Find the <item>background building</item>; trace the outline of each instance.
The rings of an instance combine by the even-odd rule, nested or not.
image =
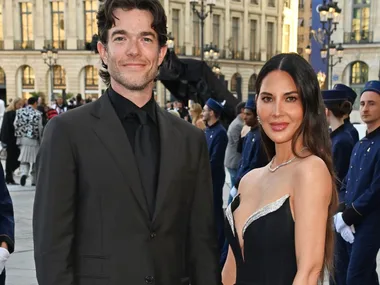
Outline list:
[[[306,60],[310,61],[310,55],[306,53],[306,47],[311,45],[310,36],[311,38],[312,20],[312,0],[299,0],[298,7],[299,7],[298,14],[298,42],[297,53],[298,53],[303,56]]]
[[[54,93],[60,93],[64,90],[68,93],[85,95],[97,98],[105,88],[98,76],[99,56],[90,50],[93,35],[97,33],[96,16],[99,0],[0,0],[0,98],[7,99],[15,97],[29,97],[32,92],[42,92],[50,97],[50,82],[49,67],[44,63],[40,51],[49,45],[58,49],[58,59],[54,69],[53,83]],[[204,44],[213,43],[221,50],[218,61],[230,92],[237,93],[239,86],[244,100],[249,94],[253,94],[256,76],[265,61],[273,55],[282,51],[297,51],[298,0],[215,0],[216,4],[213,8],[213,13],[206,18],[204,32]],[[162,0],[168,19],[168,30],[174,37],[176,53],[181,56],[197,58],[200,54],[200,21],[194,12],[188,0]],[[157,99],[161,105],[170,96],[159,82],[157,88]]]

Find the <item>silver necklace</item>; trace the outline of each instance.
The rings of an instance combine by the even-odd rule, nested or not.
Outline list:
[[[297,156],[292,157],[292,158],[287,161],[284,162],[280,164],[274,168],[271,167],[273,164],[275,157],[275,155],[271,161],[270,165],[268,166],[268,170],[273,173],[274,172],[280,168],[289,164],[294,161],[297,157]],[[300,152],[301,154],[306,148],[307,150],[307,147],[303,147]]]

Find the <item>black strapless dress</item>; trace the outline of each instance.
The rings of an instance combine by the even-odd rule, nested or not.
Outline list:
[[[243,236],[244,246],[244,258],[241,250],[234,223],[233,213],[238,207],[240,203],[240,196],[238,195],[228,207],[226,211],[226,236],[235,257],[237,270],[236,273],[236,285],[292,285],[297,269],[295,249],[294,224],[290,208],[289,195],[287,195],[274,202],[269,204],[252,214],[248,219],[243,228],[243,233],[238,234]]]

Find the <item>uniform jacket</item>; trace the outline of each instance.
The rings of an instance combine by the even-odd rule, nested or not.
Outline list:
[[[206,128],[205,133],[208,147],[210,164],[211,166],[212,180],[213,184],[214,192],[217,191],[222,190],[225,180],[225,176],[224,163],[225,153],[228,142],[227,132],[220,122],[218,122],[213,125]]]
[[[239,185],[240,181],[244,175],[253,169],[263,167],[268,163],[268,158],[265,151],[263,144],[261,140],[261,136],[259,127],[251,128],[251,129],[247,134],[243,142],[242,152],[242,156],[241,160],[239,164],[239,168],[237,174],[236,183],[235,187]]]
[[[2,165],[0,163],[0,242],[6,242],[8,246],[8,250],[11,254],[14,250],[14,232],[15,228],[14,217],[13,206],[11,198],[9,192],[5,183],[4,172]]]
[[[349,119],[345,119],[344,122],[344,127],[345,131],[349,133],[351,136],[353,140],[354,144],[356,144],[359,140],[359,135],[358,131],[350,121]]]
[[[341,183],[344,179],[348,171],[350,162],[351,153],[354,146],[353,140],[350,134],[346,132],[343,125],[342,125],[331,133],[330,132],[330,136],[332,144],[332,148],[333,162],[338,181],[337,182],[337,189],[339,190],[341,186]],[[341,203],[344,198],[344,192],[339,192],[339,199]]]
[[[349,170],[341,190],[345,192],[345,201],[346,209],[343,213],[343,218],[347,224],[354,224],[359,223],[363,219],[375,212],[379,219],[380,217],[380,128],[379,128],[369,134],[357,143],[353,149],[350,162]]]
[[[37,182],[33,220],[36,271],[39,285],[144,285],[148,284],[163,285],[184,285],[184,278],[189,277],[193,285],[220,285],[220,270],[218,264],[217,241],[213,213],[211,175],[206,142],[202,131],[156,106],[160,138],[160,166],[155,211],[151,220],[133,152],[126,133],[106,93],[98,100],[55,117],[47,123],[37,162]]]

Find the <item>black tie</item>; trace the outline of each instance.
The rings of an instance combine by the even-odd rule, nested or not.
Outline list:
[[[153,154],[152,144],[150,128],[148,122],[148,116],[146,112],[142,110],[138,110],[136,114],[139,120],[140,124],[137,129],[135,135],[135,154],[136,160],[140,175],[141,182],[144,189],[145,194],[151,218],[152,218],[155,208],[156,189],[155,188],[156,183],[155,179],[156,175],[155,170],[155,166],[152,160]]]

